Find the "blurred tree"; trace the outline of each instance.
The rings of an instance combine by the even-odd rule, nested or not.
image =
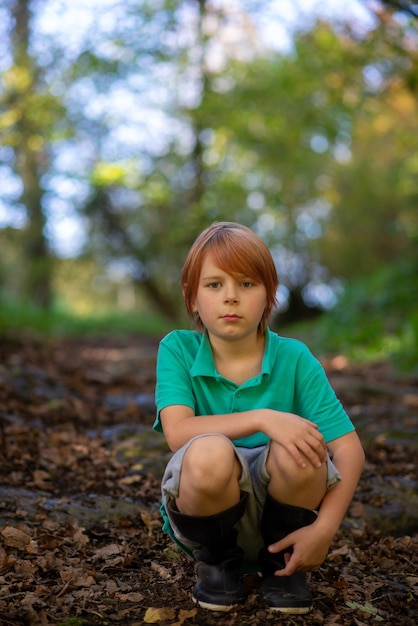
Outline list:
[[[416,62],[410,43],[416,36],[409,25],[388,17],[374,30],[360,33],[348,24],[335,26],[322,22],[296,35],[292,52],[284,53],[266,49],[243,6],[235,11],[226,3],[213,4],[202,0],[156,3],[149,0],[117,0],[103,8],[99,3],[93,20],[80,19],[80,7],[74,10],[81,28],[75,40],[60,41],[57,23],[68,23],[71,13],[65,3],[9,1],[10,10],[22,9],[24,54],[14,44],[14,56],[3,74],[0,127],[5,143],[13,149],[11,165],[24,190],[19,200],[27,211],[29,240],[39,243],[66,212],[80,220],[89,235],[72,254],[86,253],[110,271],[119,272],[139,286],[159,310],[172,319],[180,311],[178,276],[185,253],[198,232],[213,220],[228,219],[244,222],[259,232],[270,245],[277,260],[283,282],[296,294],[313,299],[315,285],[332,284],[332,274],[347,276],[372,271],[378,263],[389,262],[411,248],[417,234],[414,214],[416,161],[413,154],[416,112],[413,99]],[[42,10],[52,12],[47,23],[56,25],[52,35],[42,21]],[[12,87],[20,75],[25,77],[27,89]],[[37,248],[36,258],[47,258],[48,250]],[[29,21],[30,5],[36,9],[37,20]],[[17,34],[19,22],[9,10]]]
[[[95,233],[107,232],[107,240],[97,237],[93,240],[100,254],[114,260],[124,258],[134,280],[142,285],[160,311],[170,318],[178,317],[180,310],[179,271],[187,250],[200,230],[216,219],[239,219],[250,222],[252,210],[245,206],[245,191],[242,187],[242,165],[231,184],[226,180],[216,187],[215,193],[211,192],[210,170],[207,161],[209,135],[212,130],[206,126],[206,120],[194,113],[204,107],[205,93],[212,89],[211,81],[219,76],[210,70],[210,59],[215,38],[222,48],[221,53],[226,59],[231,52],[222,40],[231,26],[228,10],[214,7],[203,1],[178,5],[172,11],[169,4],[154,10],[153,19],[157,25],[166,24],[166,38],[158,40],[158,58],[170,63],[170,75],[173,97],[170,101],[170,110],[172,133],[167,146],[157,154],[148,153],[146,163],[132,168],[132,163],[112,164],[98,161],[92,175],[93,189],[86,207],[91,226],[90,243]],[[246,45],[249,49],[258,45],[253,33],[249,41],[245,15],[237,14],[238,24],[232,24],[239,41],[235,47]],[[229,111],[228,101],[223,101],[223,112]],[[215,24],[216,36],[211,34]]]
[[[386,6],[397,11],[400,11],[408,13],[415,17],[418,17],[418,8],[417,4],[415,0],[381,0],[381,3]]]
[[[201,2],[188,3],[186,13],[162,6],[146,15],[152,24],[163,25],[170,34],[165,48],[158,39],[158,63],[170,63],[173,97],[170,101],[171,123],[180,130],[159,154],[148,153],[145,164],[97,162],[91,179],[94,185],[87,208],[92,239],[105,260],[123,259],[135,282],[141,282],[159,309],[171,317],[178,315],[178,272],[187,249],[198,232],[215,219],[235,219],[255,228],[270,244],[280,266],[281,279],[295,295],[309,291],[309,285],[332,283],[332,275],[350,276],[353,272],[352,254],[362,258],[354,267],[360,272],[370,272],[380,263],[391,260],[406,244],[400,233],[394,238],[393,213],[377,200],[374,213],[368,207],[372,187],[380,188],[373,171],[368,181],[355,178],[366,170],[353,162],[352,142],[367,130],[369,147],[377,127],[369,124],[378,111],[385,115],[394,85],[388,79],[381,91],[371,88],[373,69],[382,66],[386,74],[403,84],[407,75],[404,50],[404,30],[397,24],[391,30],[391,45],[384,25],[371,35],[363,34],[360,46],[358,34],[347,26],[340,31],[323,22],[296,37],[293,53],[283,54],[263,50],[245,20],[234,24],[236,47],[227,38],[232,18],[226,9]],[[343,236],[359,229],[351,204],[337,201],[344,196],[344,176],[350,177],[353,188],[358,191],[358,215],[368,215],[374,238]],[[408,152],[407,144],[399,145],[399,164]],[[392,162],[390,153],[379,174],[384,176]],[[409,136],[400,117],[399,135]],[[385,225],[377,230],[375,226],[377,218]],[[406,215],[398,202],[398,214]],[[366,218],[362,232],[367,233]]]
[[[358,100],[346,157],[342,162],[337,159],[331,172],[335,184],[330,201],[333,207],[328,224],[327,235],[321,243],[320,255],[323,263],[333,272],[351,278],[374,272],[386,264],[391,266],[408,258],[418,264],[418,219],[416,209],[418,194],[417,176],[418,172],[417,148],[418,124],[418,33],[414,20],[396,20],[389,12],[378,12],[379,25],[362,40],[367,56],[363,63],[364,89],[363,97]]]
[[[385,264],[390,265],[414,255],[418,261],[418,218],[416,209],[418,198],[417,178],[418,174],[417,146],[418,126],[418,103],[401,83],[379,96],[385,98],[384,106],[380,106],[378,101],[368,103],[357,117],[350,148],[351,154],[349,162],[345,164],[336,164],[334,171],[336,195],[333,200],[333,207],[328,226],[327,235],[321,243],[321,260],[332,272],[350,278],[359,277],[377,270]]]
[[[59,99],[50,93],[41,67],[29,51],[31,8],[33,3],[29,0],[16,0],[11,3],[10,21],[12,62],[2,77],[2,89],[0,93],[0,134],[3,146],[10,146],[13,151],[13,169],[20,179],[21,191],[18,201],[24,208],[26,212],[25,226],[20,239],[23,266],[21,294],[42,307],[48,308],[51,303],[52,293],[51,288],[52,262],[45,234],[46,220],[42,205],[44,191],[42,187],[42,177],[48,170],[50,162],[50,143],[55,122],[64,114]]]
[[[300,289],[307,299],[315,300],[315,291],[329,298],[331,290],[323,290],[327,282],[332,289],[333,276],[351,277],[373,272],[376,268],[412,252],[416,242],[416,187],[413,182],[416,175],[416,104],[406,88],[410,66],[405,61],[405,30],[395,24],[391,39],[404,43],[395,51],[383,25],[361,39],[361,46],[351,30],[337,31],[328,24],[319,22],[312,30],[296,37],[293,53],[258,59],[249,64],[235,64],[223,78],[228,87],[208,90],[201,106],[194,113],[212,133],[207,152],[212,185],[208,192],[218,199],[217,207],[221,207],[225,196],[222,185],[235,179],[234,199],[241,198],[241,210],[247,206],[246,220],[268,240],[278,261],[282,281],[298,297]]]
[[[317,177],[324,173],[331,158],[327,143],[334,143],[340,127],[347,122],[337,117],[347,109],[340,103],[338,91],[330,85],[331,101],[322,101],[317,77],[327,64],[341,73],[345,50],[330,27],[322,29],[323,50],[314,37],[300,45],[306,49],[293,55],[272,54],[260,58],[259,42],[245,21],[235,26],[236,46],[228,44],[227,31],[230,26],[230,17],[227,11],[201,3],[194,3],[194,12],[189,8],[187,27],[189,35],[186,49],[177,48],[176,91],[180,94],[173,107],[182,126],[184,137],[174,139],[168,151],[154,158],[148,174],[141,176],[128,171],[99,163],[93,176],[96,187],[88,205],[93,232],[107,232],[106,253],[121,258],[121,247],[128,251],[134,274],[145,284],[158,285],[160,292],[179,293],[177,282],[180,265],[191,242],[201,229],[215,219],[232,219],[246,223],[260,232],[276,250],[284,283],[297,290],[312,279],[319,266],[305,255],[306,243],[329,210],[328,204],[321,203],[316,186]],[[153,297],[160,309],[177,315],[177,307],[168,305],[167,298]],[[181,30],[186,25],[174,17],[171,23]],[[240,58],[245,45],[246,58]],[[213,49],[215,41],[218,47],[216,56]]]

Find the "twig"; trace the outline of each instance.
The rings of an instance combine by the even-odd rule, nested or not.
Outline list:
[[[70,581],[67,581],[64,586],[61,590],[56,596],[57,598],[59,597],[66,591],[70,584]]]
[[[26,592],[16,592],[14,593],[9,594],[2,596],[0,596],[0,601],[5,600],[23,595],[25,595]]]

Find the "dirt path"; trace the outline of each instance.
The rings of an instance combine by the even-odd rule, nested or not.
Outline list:
[[[194,578],[191,564],[162,533],[158,509],[160,473],[168,452],[162,440],[151,433],[156,341],[134,338],[115,341],[42,343],[19,337],[0,341],[0,625],[36,625],[95,626],[113,624],[133,626],[146,623],[213,626],[287,624],[361,625],[378,622],[411,626],[418,624],[418,507],[417,503],[418,379],[395,376],[388,365],[360,368],[351,367],[341,357],[325,363],[331,381],[357,426],[366,449],[367,464],[350,511],[331,548],[327,562],[310,577],[315,598],[314,612],[306,617],[273,617],[261,604],[253,578],[247,580],[249,595],[244,608],[223,617],[195,608],[189,597]]]

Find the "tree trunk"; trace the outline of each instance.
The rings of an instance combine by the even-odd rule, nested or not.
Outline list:
[[[44,309],[48,309],[52,302],[52,274],[51,259],[45,234],[46,219],[42,209],[43,191],[41,185],[41,176],[45,172],[47,159],[44,138],[40,136],[39,130],[31,120],[31,96],[37,89],[37,75],[39,71],[29,53],[28,49],[30,30],[31,4],[30,0],[16,0],[12,10],[14,21],[12,36],[12,45],[15,69],[25,75],[24,87],[16,84],[15,91],[9,95],[19,109],[20,115],[16,123],[15,162],[16,173],[21,177],[22,191],[20,199],[27,212],[27,225],[24,232],[22,253],[24,258],[25,276],[23,287],[23,296]]]

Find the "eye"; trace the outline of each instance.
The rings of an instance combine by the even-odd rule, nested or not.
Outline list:
[[[208,288],[215,289],[219,288],[220,284],[220,282],[216,281],[214,281],[207,284],[207,286]]]
[[[241,282],[242,287],[247,289],[248,288],[252,287],[254,283],[250,281],[246,280],[244,281]]]

